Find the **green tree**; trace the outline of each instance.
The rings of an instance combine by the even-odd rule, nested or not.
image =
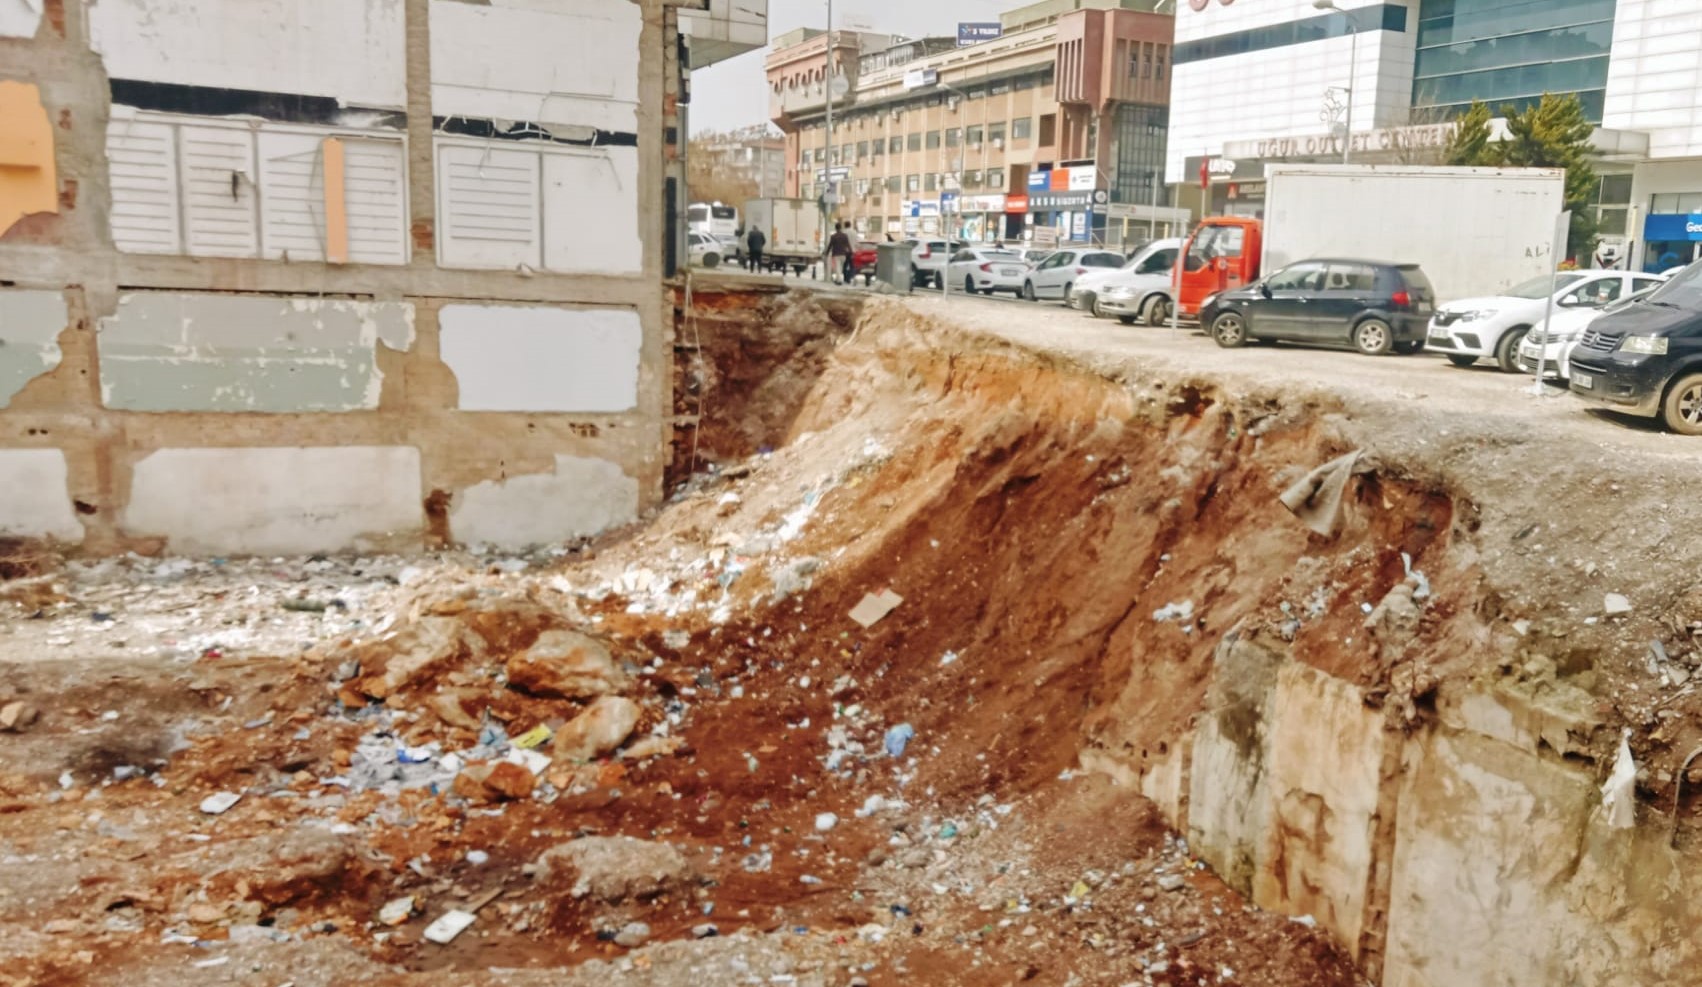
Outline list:
[[[1507,124],[1507,138],[1491,142],[1489,107],[1476,101],[1459,120],[1459,127],[1448,144],[1446,159],[1449,164],[1505,167],[1564,168],[1564,204],[1572,212],[1567,248],[1569,256],[1583,256],[1593,247],[1597,226],[1589,206],[1598,180],[1589,159],[1594,126],[1589,122],[1576,95],[1544,94],[1539,102],[1519,111],[1510,106],[1502,108]]]

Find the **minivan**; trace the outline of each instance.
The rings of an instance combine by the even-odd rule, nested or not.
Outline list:
[[[1570,391],[1579,397],[1611,409],[1645,417],[1657,417],[1672,431],[1687,435],[1702,435],[1702,260],[1681,269],[1664,284],[1633,303],[1604,315],[1589,325],[1570,354]]]

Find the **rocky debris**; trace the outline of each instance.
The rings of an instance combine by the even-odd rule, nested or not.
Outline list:
[[[532,872],[541,886],[559,886],[571,880],[570,895],[610,904],[636,900],[646,900],[693,882],[697,876],[695,870],[683,854],[668,844],[620,836],[616,837],[586,837],[546,850],[534,863]]]
[[[613,938],[615,944],[625,948],[636,948],[645,944],[651,938],[651,929],[648,924],[641,922],[631,922],[622,927]]]
[[[424,616],[408,625],[394,637],[362,647],[352,656],[360,670],[359,677],[345,686],[355,694],[352,698],[345,693],[345,704],[357,705],[362,698],[384,700],[414,681],[458,658],[483,653],[485,643],[461,621],[449,616]]]
[[[1416,595],[1421,588],[1420,577],[1411,576],[1394,586],[1372,610],[1363,623],[1385,650],[1385,654],[1398,653],[1418,635],[1423,614]]]
[[[553,743],[553,758],[559,765],[589,761],[615,751],[632,733],[640,719],[640,708],[633,700],[617,696],[604,696],[594,701],[556,733]]]
[[[545,631],[529,649],[510,658],[505,665],[509,686],[540,696],[574,699],[585,699],[621,693],[631,687],[631,680],[616,663],[607,645],[601,640],[576,631],[557,629]]]
[[[0,705],[0,732],[22,732],[34,724],[39,719],[39,710],[34,706],[22,700],[16,700]]]
[[[492,763],[471,765],[463,768],[454,780],[454,792],[474,802],[517,800],[531,797],[538,780],[530,770],[519,764],[508,761],[498,761]]]

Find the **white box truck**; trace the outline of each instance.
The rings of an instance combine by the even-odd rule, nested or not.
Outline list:
[[[1510,286],[1551,271],[1555,262],[1553,241],[1556,217],[1564,208],[1564,170],[1550,169],[1360,165],[1272,165],[1268,165],[1261,270],[1266,275],[1290,264],[1313,258],[1351,258],[1420,264],[1441,301],[1496,294]]]
[[[822,222],[820,208],[815,200],[784,198],[758,198],[747,201],[745,208],[747,229],[754,227],[762,230],[767,238],[764,263],[769,270],[790,268],[794,274],[800,274],[819,259],[825,245],[820,239]]]

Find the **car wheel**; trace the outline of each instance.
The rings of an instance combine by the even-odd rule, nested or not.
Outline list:
[[[1240,314],[1233,312],[1226,312],[1219,315],[1212,323],[1212,336],[1220,347],[1235,348],[1245,345],[1247,341],[1247,333],[1244,320]]]
[[[1671,431],[1685,435],[1702,435],[1702,373],[1693,373],[1679,379],[1671,385],[1662,403],[1662,420]]]
[[[1117,318],[1120,324],[1127,326],[1131,326],[1137,321],[1135,316],[1131,315],[1119,315]]]
[[[721,259],[719,254],[713,252],[709,252],[703,255],[702,262],[702,266],[709,270],[718,267]]]
[[[1090,310],[1091,314],[1097,319],[1107,317],[1104,311],[1102,302],[1096,294],[1092,299]]]
[[[1477,357],[1464,354],[1447,354],[1448,361],[1456,367],[1463,368],[1467,368],[1473,366],[1477,361]]]
[[[1355,348],[1363,354],[1378,356],[1389,353],[1393,344],[1392,330],[1387,323],[1379,319],[1371,318],[1364,321],[1355,327],[1352,338]]]
[[[1414,341],[1398,342],[1394,345],[1394,350],[1397,354],[1404,355],[1412,355],[1421,351],[1424,345],[1423,341],[1415,340]]]
[[[1146,303],[1145,312],[1145,321],[1148,326],[1157,327],[1165,325],[1170,319],[1170,307],[1168,299],[1163,296],[1156,295]]]
[[[937,290],[942,291],[946,290],[946,277],[944,273],[939,271],[934,271],[934,286]]]
[[[1498,366],[1501,371],[1509,373],[1519,373],[1517,360],[1519,347],[1529,331],[1529,327],[1519,326],[1508,331],[1496,348],[1495,357]]]
[[[1070,305],[1070,300],[1073,290],[1073,283],[1066,283],[1063,290],[1064,306],[1069,307]]]
[[[964,285],[965,293],[972,296],[976,294],[976,290],[973,277],[966,274]]]
[[[1032,302],[1037,301],[1037,296],[1033,285],[1031,281],[1025,281],[1021,291],[1021,297],[1025,300]]]

